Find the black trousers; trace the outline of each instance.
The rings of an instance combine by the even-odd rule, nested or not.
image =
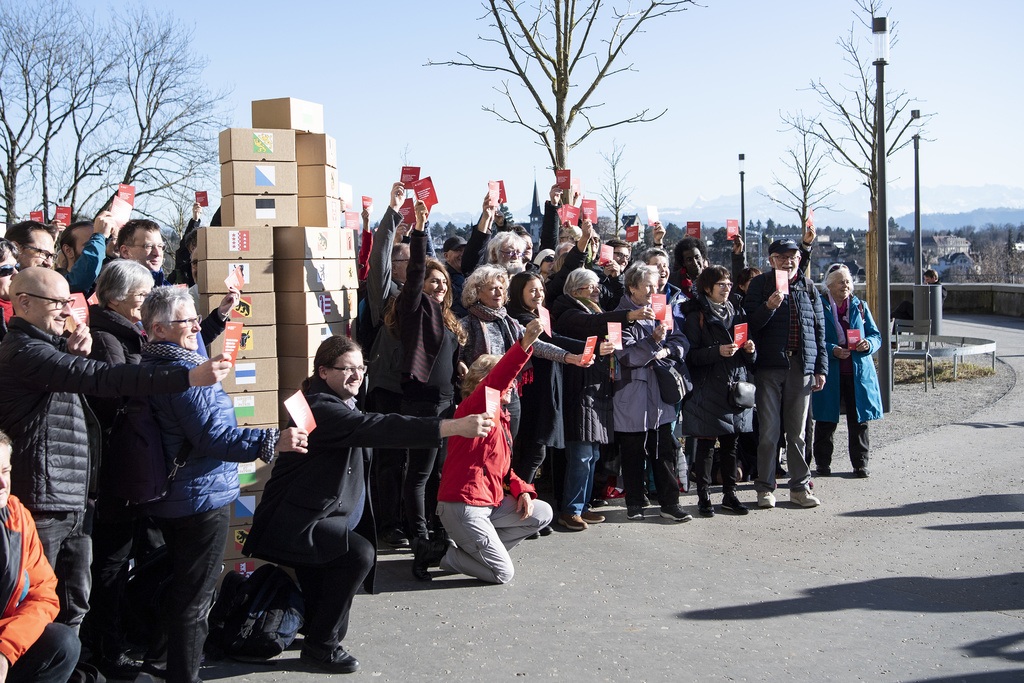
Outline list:
[[[163,604],[163,619],[167,632],[167,683],[195,683],[200,681],[199,671],[208,630],[207,614],[211,605],[221,567],[228,532],[230,506],[226,505],[220,508],[181,518],[158,518],[157,522],[165,538],[173,573]]]
[[[402,487],[402,499],[407,529],[410,538],[428,538],[427,511],[436,509],[437,484],[427,487],[431,478],[439,479],[439,470],[436,465],[439,449],[435,448],[409,449],[407,469]],[[408,401],[403,399],[401,406],[401,414],[418,417],[434,417],[443,415],[451,405],[449,401],[441,403]]]
[[[696,484],[698,495],[701,499],[709,498],[709,491],[712,481],[715,438],[697,438],[695,461]],[[729,434],[717,437],[720,448],[720,471],[723,484],[723,493],[727,494],[735,490],[736,483],[737,461],[736,453],[738,434]]]
[[[57,587],[60,609],[56,621],[70,626],[77,635],[89,607],[89,598],[92,582],[90,568],[92,560],[92,543],[89,533],[91,529],[91,508],[79,511],[57,512],[46,512],[34,511],[33,515],[44,554],[53,568],[58,582]]]
[[[305,610],[306,640],[330,651],[343,640],[347,633],[350,611],[354,597],[375,562],[375,553],[372,543],[357,533],[351,531],[348,536],[348,551],[325,565],[315,566],[293,566],[304,600]]]
[[[375,448],[371,470],[370,484],[373,497],[376,523],[379,531],[404,528],[402,520],[402,506],[403,485],[406,475],[409,453],[408,449],[393,449]],[[401,414],[402,395],[379,388],[370,393],[370,409],[374,412],[385,414]]]
[[[626,502],[627,506],[642,506],[644,501],[645,481],[645,465],[651,468],[661,508],[665,508],[677,505],[679,500],[679,483],[676,477],[677,445],[672,429],[672,423],[667,423],[645,432],[615,432],[615,438],[620,447]]]
[[[841,374],[839,385],[841,406],[845,406],[849,436],[849,450],[851,462],[855,469],[866,467],[869,459],[869,447],[868,422],[857,422],[856,395],[855,376]],[[815,463],[818,468],[831,468],[834,449],[834,433],[839,423],[817,420],[814,432],[813,451]]]
[[[7,683],[66,683],[78,661],[80,650],[80,641],[71,628],[62,624],[49,623],[35,642],[10,668],[6,679]]]

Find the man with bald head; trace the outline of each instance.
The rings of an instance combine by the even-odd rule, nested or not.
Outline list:
[[[113,366],[86,358],[92,347],[88,326],[71,322],[71,301],[68,280],[49,268],[29,267],[15,275],[10,286],[10,296],[16,317],[12,318],[0,349],[0,428],[13,440],[11,490],[34,515],[44,553],[56,572],[61,610],[57,620],[77,630],[89,606],[91,541],[83,529],[89,491],[90,473],[99,454],[101,436],[98,422],[80,394],[110,397],[181,392],[192,386],[210,386],[225,377],[231,366],[222,355],[190,370],[179,366],[154,368],[135,365]]]

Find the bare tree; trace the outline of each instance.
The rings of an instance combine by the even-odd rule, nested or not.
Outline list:
[[[786,183],[773,172],[773,186],[781,191],[781,196],[771,193],[761,193],[775,203],[796,213],[799,217],[798,225],[806,225],[810,208],[832,209],[835,205],[827,200],[836,193],[836,184],[824,185],[824,165],[829,156],[821,140],[808,131],[815,123],[806,119],[801,112],[784,117],[796,135],[796,142],[788,148],[782,159],[783,164],[795,178],[795,182]]]
[[[581,10],[575,0],[537,0],[532,6],[513,0],[489,0],[483,3],[497,37],[478,36],[484,42],[497,44],[503,48],[508,61],[492,64],[479,62],[465,53],[457,53],[461,59],[436,62],[428,60],[428,65],[460,66],[509,75],[495,89],[507,99],[508,109],[504,114],[494,105],[482,107],[505,122],[525,127],[539,138],[538,143],[546,147],[554,169],[566,169],[569,152],[593,132],[624,124],[654,121],[666,112],[650,117],[649,109],[609,123],[598,123],[591,119],[590,112],[601,104],[588,104],[605,78],[634,69],[632,63],[620,67],[617,62],[627,42],[649,21],[687,9],[695,0],[646,0],[640,9],[634,9],[631,0],[625,0],[625,9],[610,8],[606,17],[602,0],[589,0]],[[510,87],[510,80],[519,81],[540,113],[540,122],[528,122]],[[571,141],[570,132],[578,116],[585,122],[585,130]],[[592,52],[591,40],[603,42],[606,46]],[[571,104],[568,97],[574,89],[579,94]],[[584,76],[579,72],[592,64],[593,69]],[[596,37],[607,27],[607,38]]]
[[[608,211],[614,214],[613,233],[617,236],[620,228],[621,216],[623,210],[626,206],[635,188],[625,185],[629,172],[622,169],[622,158],[625,146],[619,144],[613,139],[612,152],[601,154],[607,164],[605,183],[602,189],[601,199]]]

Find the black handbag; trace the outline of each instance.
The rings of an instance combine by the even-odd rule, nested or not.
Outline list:
[[[733,407],[746,409],[755,407],[755,385],[749,382],[741,381],[735,381],[729,383],[728,392],[728,398],[729,402]]]
[[[657,360],[652,366],[657,380],[661,399],[666,403],[671,404],[680,403],[686,394],[686,384],[682,376],[673,363],[661,360]]]

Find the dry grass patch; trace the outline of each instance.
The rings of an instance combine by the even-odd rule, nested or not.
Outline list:
[[[995,371],[989,366],[983,366],[961,361],[957,368],[957,375],[954,380],[954,363],[950,361],[941,361],[934,364],[936,382],[949,382],[982,378],[994,375]],[[898,384],[913,383],[924,381],[924,365],[922,361],[898,360],[895,363],[894,381]]]

